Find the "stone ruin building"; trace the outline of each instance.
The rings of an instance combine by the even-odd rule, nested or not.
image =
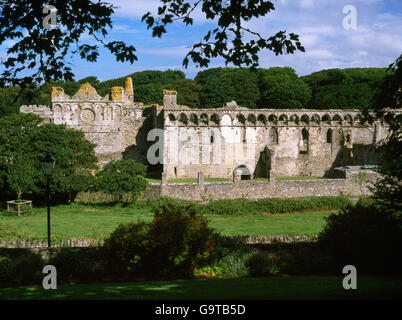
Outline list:
[[[233,178],[234,174],[240,170],[244,178],[249,178],[282,176],[286,177],[297,176],[330,177],[336,167],[346,166],[377,165],[379,158],[374,145],[388,134],[387,124],[380,118],[371,123],[364,122],[358,109],[345,110],[277,109],[250,109],[237,105],[234,101],[226,103],[222,108],[208,109],[191,109],[176,103],[177,92],[164,90],[164,106],[155,104],[147,106],[134,100],[134,92],[131,78],[126,78],[125,87],[114,86],[111,90],[110,96],[101,97],[89,83],[83,84],[76,94],[70,97],[59,87],[53,87],[51,106],[21,106],[20,112],[39,114],[46,121],[64,125],[84,132],[88,140],[96,144],[95,150],[101,166],[114,159],[132,159],[150,165],[147,154],[151,146],[158,141],[163,143],[156,156],[160,158],[161,165],[149,166],[161,172],[164,179],[185,178],[196,178],[200,171],[205,178]],[[159,140],[154,137],[150,139],[149,134],[152,129],[160,129]]]

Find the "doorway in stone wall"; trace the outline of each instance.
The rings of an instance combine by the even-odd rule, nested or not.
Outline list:
[[[250,180],[251,178],[251,172],[247,166],[245,165],[238,165],[233,171],[233,177],[234,177],[236,170],[240,170],[241,174],[241,180]]]
[[[254,177],[257,178],[267,178],[269,170],[271,170],[272,156],[272,152],[267,148],[269,147],[265,147],[260,153],[256,166],[254,173]]]

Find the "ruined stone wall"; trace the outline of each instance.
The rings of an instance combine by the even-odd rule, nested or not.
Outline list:
[[[330,176],[335,167],[350,165],[377,164],[379,159],[375,149],[376,143],[388,135],[387,126],[381,119],[371,123],[363,122],[359,110],[251,109],[239,106],[233,101],[225,104],[222,108],[210,109],[192,109],[176,104],[177,91],[164,90],[164,106],[153,105],[147,106],[134,101],[134,92],[131,81],[128,77],[125,87],[113,87],[109,96],[101,97],[89,83],[84,83],[77,93],[71,97],[65,94],[62,88],[54,87],[52,93],[52,106],[21,106],[21,112],[29,112],[38,114],[46,121],[64,125],[84,132],[87,139],[97,145],[95,151],[101,165],[116,159],[134,159],[148,165],[147,152],[154,142],[147,139],[148,134],[153,127],[163,129],[163,141],[159,151],[162,155],[163,169],[168,179],[196,177],[199,171],[206,177],[232,178],[236,170],[241,170],[242,174],[251,177],[268,177],[270,171],[277,176]]]
[[[104,97],[99,96],[94,88],[88,83],[83,84],[77,93],[71,97],[65,94],[62,88],[53,88],[52,95],[52,104],[51,108],[44,106],[21,106],[20,112],[29,112],[37,114],[51,122],[58,124],[64,124],[71,128],[83,131],[87,139],[96,145],[95,151],[101,166],[110,161],[125,158],[131,158],[146,163],[146,158],[143,151],[147,148],[144,137],[144,131],[149,130],[150,126],[144,129],[144,126],[152,120],[153,114],[153,107],[147,107],[140,103],[135,103],[131,81],[126,81],[126,88],[120,87],[113,87],[111,94]]]
[[[287,198],[313,196],[338,196],[342,195],[355,197],[356,196],[367,196],[372,194],[370,188],[377,180],[379,176],[376,172],[369,170],[355,171],[351,170],[343,171],[336,170],[339,178],[333,179],[301,180],[276,180],[254,181],[250,180],[233,182],[234,181],[210,182],[204,182],[201,180],[197,183],[150,183],[147,189],[140,199],[155,199],[161,196],[165,196],[190,201],[207,201],[221,199],[228,199],[245,198],[253,200],[267,198]],[[95,193],[79,193],[75,199],[78,202],[82,201],[87,202],[109,202],[113,200],[112,196],[99,192]]]
[[[235,102],[227,103],[223,108],[211,109],[192,109],[176,105],[171,97],[169,107],[164,110],[165,149],[164,158],[164,169],[168,179],[194,177],[201,171],[205,177],[232,178],[235,170],[240,167],[252,177],[267,177],[268,171],[273,170],[277,176],[327,176],[336,166],[372,164],[378,164],[378,155],[375,151],[375,143],[387,135],[387,129],[383,122],[377,121],[373,124],[363,122],[359,110],[298,110],[267,109],[253,110],[237,106]]]

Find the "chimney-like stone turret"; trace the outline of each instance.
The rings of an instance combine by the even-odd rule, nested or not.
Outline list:
[[[177,104],[177,91],[165,90],[163,90],[164,100],[164,108],[176,108]]]
[[[131,77],[127,77],[125,81],[125,86],[126,96],[129,101],[134,102],[134,93],[132,79]]]

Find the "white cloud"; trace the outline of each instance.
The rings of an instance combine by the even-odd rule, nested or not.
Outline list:
[[[154,55],[164,57],[181,57],[182,60],[189,50],[191,49],[184,46],[174,46],[172,47],[151,48],[139,48],[138,51],[139,54],[143,54]]]
[[[141,19],[146,12],[151,12],[151,14],[156,15],[158,7],[162,5],[160,0],[111,0],[111,3],[117,7],[119,7],[115,11],[116,16],[121,17],[133,19]],[[191,17],[194,19],[194,23],[205,23],[207,20],[199,5],[192,13]]]
[[[149,12],[153,13],[157,13],[157,9],[160,4],[160,0],[111,0],[111,3],[118,8],[115,10],[115,14],[120,17],[131,18],[140,18],[149,11]]]
[[[271,52],[266,50],[260,54],[260,67],[281,66],[289,66],[293,68],[301,75],[329,68],[372,67],[386,67],[402,53],[402,34],[398,31],[402,29],[402,8],[398,11],[386,5],[392,1],[373,0],[280,0],[274,2],[276,10],[263,17],[246,22],[245,27],[258,32],[265,37],[269,37],[281,30],[298,34],[306,52],[299,52],[295,54],[276,56]],[[195,12],[195,24],[192,28],[183,26],[168,32],[162,39],[145,38],[144,31],[139,32],[132,27],[132,19],[139,20],[148,10],[155,14],[160,0],[112,0],[114,4],[121,7],[116,10],[117,22],[113,29],[114,35],[129,33],[135,34],[132,40],[138,51],[140,62],[147,61],[147,67],[143,69],[159,69],[179,67],[190,46],[200,40],[199,36],[200,25],[206,22],[201,11]],[[342,12],[344,5],[355,5],[357,10],[357,30],[345,30],[341,24],[345,16]],[[210,67],[223,66],[222,59],[212,59]],[[198,70],[190,62],[189,69],[183,70],[188,74],[194,74]],[[134,28],[140,28],[137,23]],[[133,68],[129,66],[125,70]]]

